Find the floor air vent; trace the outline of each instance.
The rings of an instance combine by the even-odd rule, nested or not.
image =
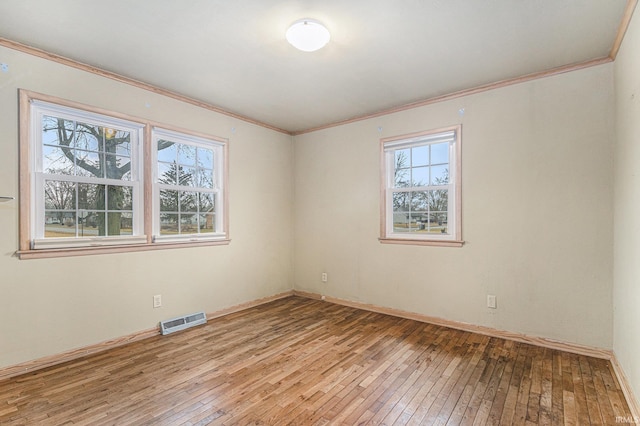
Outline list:
[[[202,312],[192,314],[167,320],[160,323],[161,330],[161,334],[164,335],[168,334],[188,328],[198,325],[203,324],[207,322],[206,314]]]

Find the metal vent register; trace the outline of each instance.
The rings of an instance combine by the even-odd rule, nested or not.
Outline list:
[[[160,324],[161,330],[161,334],[164,335],[168,334],[205,323],[207,322],[206,314],[203,312],[198,312],[196,313],[163,321]]]

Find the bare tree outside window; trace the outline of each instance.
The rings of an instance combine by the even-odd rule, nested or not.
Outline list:
[[[42,125],[43,159],[43,171],[52,177],[47,180],[45,191],[46,222],[58,221],[71,227],[81,220],[83,228],[87,221],[93,222],[97,228],[97,236],[131,234],[132,218],[131,193],[132,187],[125,185],[82,184],[61,179],[55,180],[55,176],[72,176],[112,180],[126,182],[131,180],[131,132],[83,122],[48,116],[44,116]],[[78,215],[78,210],[90,210],[82,215]]]
[[[392,201],[394,216],[394,229],[398,232],[416,232],[447,233],[447,214],[449,205],[447,189],[432,189],[435,187],[449,185],[449,174],[448,165],[440,160],[433,160],[437,155],[431,155],[431,146],[425,145],[400,149],[393,151],[394,161],[393,187],[398,189],[392,193]],[[433,165],[432,161],[439,161]]]

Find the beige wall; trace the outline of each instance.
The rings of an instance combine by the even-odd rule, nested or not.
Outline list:
[[[200,310],[211,312],[248,301],[290,290],[292,286],[292,154],[291,137],[104,78],[8,49],[0,47],[0,61],[9,65],[9,72],[0,74],[0,195],[18,196],[18,87],[230,139],[230,245],[224,246],[52,259],[20,260],[13,256],[18,246],[18,202],[0,203],[0,368],[152,328],[161,320]],[[163,294],[163,308],[151,308],[154,294]]]
[[[615,63],[616,124],[617,140],[615,151],[615,192],[614,273],[613,307],[614,313],[614,351],[627,376],[636,397],[640,396],[640,17],[636,10]]]
[[[612,348],[613,212],[614,65],[607,64],[298,136],[294,138],[100,77],[1,47],[0,60],[11,68],[0,77],[0,195],[18,195],[17,88],[23,88],[230,139],[230,220],[232,244],[225,246],[55,259],[20,261],[13,256],[18,244],[18,202],[0,204],[0,368],[154,327],[159,320],[198,310],[212,311],[294,288],[448,319],[603,348]],[[463,126],[463,248],[385,245],[379,244],[379,138],[459,124]],[[498,310],[486,309],[486,294],[498,295]],[[152,309],[153,294],[163,294],[163,308]],[[329,283],[320,282],[321,272],[329,273]]]
[[[612,348],[613,146],[613,64],[608,64],[503,88],[295,137],[295,285],[297,289],[468,323],[603,348]],[[387,245],[379,244],[379,138],[453,125],[462,122],[463,228],[464,248]],[[486,294],[497,295],[498,309],[492,310],[486,307]],[[328,283],[321,283],[321,272],[328,272]]]

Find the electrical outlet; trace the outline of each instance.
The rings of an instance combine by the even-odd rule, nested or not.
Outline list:
[[[492,309],[496,309],[497,307],[497,300],[495,295],[487,295],[487,307]]]
[[[162,306],[162,296],[160,295],[154,295],[153,298],[153,308],[158,308]]]
[[[321,281],[326,283],[328,280],[328,274],[325,272],[324,271],[321,275]]]

